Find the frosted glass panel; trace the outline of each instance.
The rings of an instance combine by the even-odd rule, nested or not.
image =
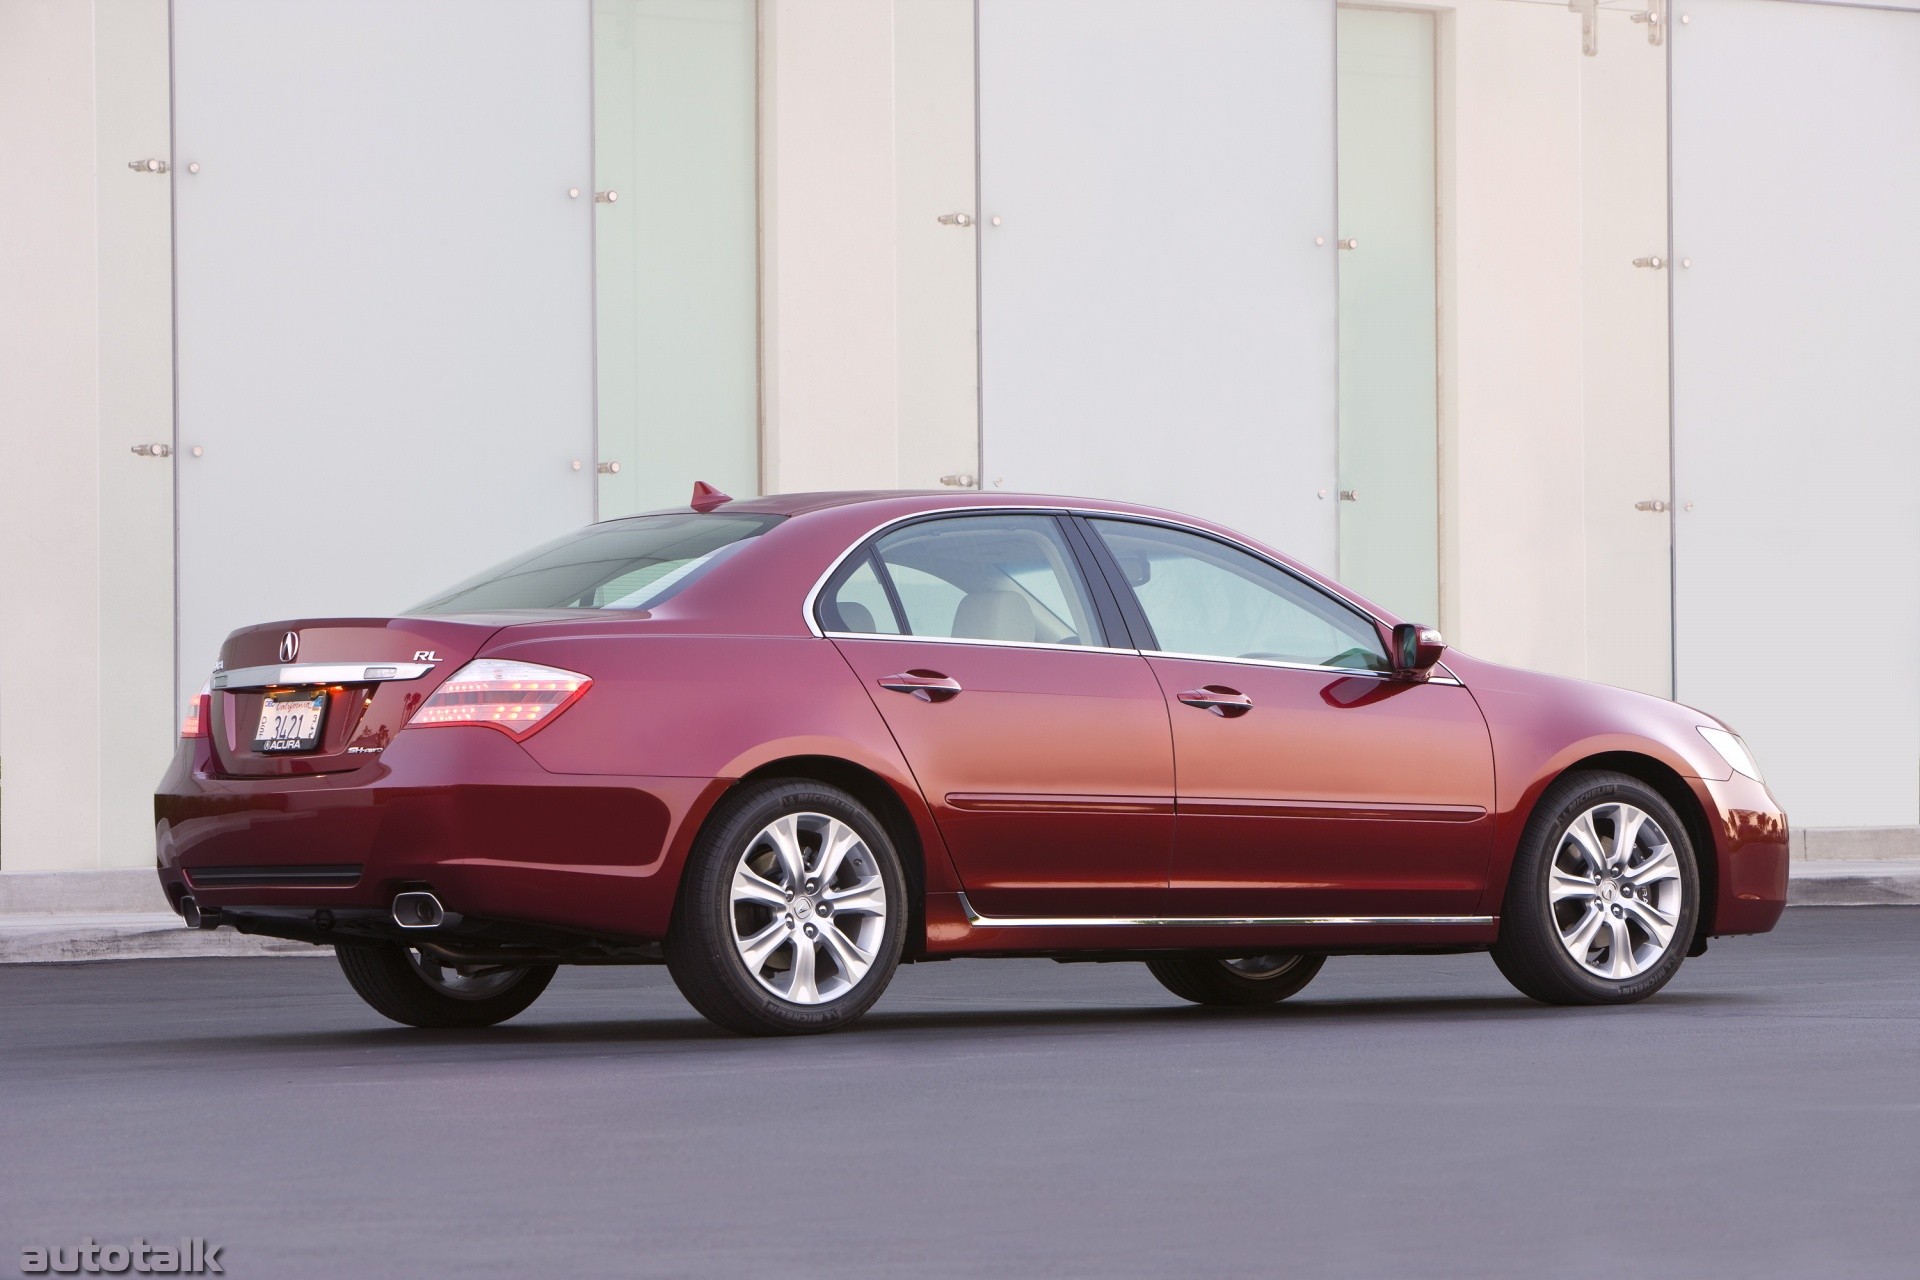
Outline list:
[[[596,204],[598,459],[620,470],[600,477],[599,513],[602,518],[685,503],[695,479],[704,479],[739,497],[759,492],[757,310],[755,7],[752,0],[594,0],[593,24],[595,187],[618,197]]]
[[[1339,575],[1346,585],[1404,617],[1438,623],[1438,566],[1434,66],[1434,22],[1425,12],[1341,9],[1338,16],[1338,189],[1341,238],[1354,245],[1339,256]]]

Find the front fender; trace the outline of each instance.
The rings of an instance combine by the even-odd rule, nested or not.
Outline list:
[[[1613,687],[1478,663],[1461,662],[1457,669],[1485,715],[1494,751],[1496,803],[1493,856],[1482,910],[1497,914],[1525,826],[1547,787],[1579,762],[1598,756],[1628,754],[1651,760],[1682,780],[1697,797],[1699,781],[1724,782],[1733,772],[1697,731],[1698,725],[1715,723],[1712,718],[1677,703]]]

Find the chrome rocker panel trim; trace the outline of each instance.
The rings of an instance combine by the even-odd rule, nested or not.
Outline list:
[[[1137,917],[987,916],[976,911],[964,892],[957,896],[971,926],[983,928],[1155,926],[1160,927],[1277,927],[1346,926],[1438,926],[1483,927],[1495,923],[1492,916],[1257,917]]]

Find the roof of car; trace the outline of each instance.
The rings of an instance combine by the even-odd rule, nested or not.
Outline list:
[[[729,500],[707,509],[719,513],[740,513],[798,515],[829,509],[870,504],[887,503],[901,510],[921,506],[929,510],[971,505],[1004,506],[1080,507],[1122,511],[1147,509],[1126,503],[1050,494],[1012,493],[938,489],[934,490],[858,490],[787,493]]]
[[[689,512],[816,518],[796,521],[773,542],[790,547],[787,532],[821,543],[815,550],[830,558],[883,525],[923,514],[967,508],[1068,509],[1148,518],[1219,536],[1272,557],[1296,572],[1388,623],[1399,621],[1390,612],[1355,595],[1316,569],[1233,530],[1204,518],[1133,502],[1053,494],[937,489],[933,490],[856,490],[799,492],[735,499],[716,492],[696,491],[697,505],[636,514],[657,516]],[[868,519],[854,513],[858,508],[875,508]],[[752,560],[742,563],[737,571],[746,571]]]

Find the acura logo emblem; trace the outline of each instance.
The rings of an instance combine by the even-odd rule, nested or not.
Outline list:
[[[280,645],[279,652],[280,661],[284,663],[292,663],[298,655],[300,641],[297,632],[287,631],[284,636]]]

